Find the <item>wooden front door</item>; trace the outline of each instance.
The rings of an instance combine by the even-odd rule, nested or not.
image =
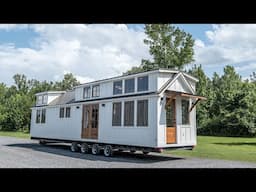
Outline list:
[[[175,99],[171,98],[167,98],[166,103],[168,103],[168,105],[166,107],[166,140],[167,144],[176,143],[176,110]]]
[[[93,139],[97,139],[98,137],[98,129],[99,111],[99,104],[92,104],[88,105],[83,105],[83,110],[82,125],[82,129],[81,138]]]

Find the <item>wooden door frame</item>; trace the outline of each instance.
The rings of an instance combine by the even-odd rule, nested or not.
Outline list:
[[[96,104],[83,104],[82,107],[82,120],[81,137],[83,139],[98,139],[99,122],[99,103],[94,103]],[[97,127],[92,127],[92,118],[93,106],[97,106],[98,111],[97,114],[98,115],[97,120]],[[85,128],[85,114],[87,109],[89,109],[88,122],[88,128]],[[92,129],[95,128],[96,128],[96,135],[92,135]]]
[[[174,112],[173,116],[174,114],[175,123],[173,127],[168,127],[167,125],[167,121],[166,124],[166,144],[173,144],[177,143],[177,120],[176,115],[177,111],[176,102],[176,97],[174,96],[170,96],[172,97],[166,97],[166,100],[168,99],[168,101],[166,101],[166,103],[165,107],[166,111],[166,122],[167,120],[167,107],[173,103],[174,105]],[[172,141],[169,141],[167,136],[171,134],[175,134],[174,135],[173,141],[171,138]]]

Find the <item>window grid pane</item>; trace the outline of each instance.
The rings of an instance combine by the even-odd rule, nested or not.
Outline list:
[[[124,126],[133,126],[134,124],[134,101],[127,101],[126,103],[125,101],[124,116]]]
[[[38,102],[36,103],[41,104],[42,104],[42,96],[38,96]]]
[[[84,89],[84,93],[83,98],[89,98],[90,96],[90,87],[85,87]]]
[[[60,110],[59,116],[60,118],[64,118],[64,107],[61,107]]]
[[[44,95],[43,98],[42,104],[43,102],[43,104],[47,104],[47,95]]]
[[[182,100],[182,124],[184,125],[188,125],[189,123],[189,100]]]
[[[113,83],[113,93],[114,95],[118,94],[122,94],[122,81],[117,81]]]
[[[134,81],[135,83],[134,79],[135,78],[131,79],[126,79],[125,82],[125,93],[130,93],[134,92]]]
[[[42,109],[41,123],[45,123],[46,119],[46,109]]]
[[[99,97],[100,92],[99,87],[100,89],[99,85],[96,85],[92,87],[92,97]]]
[[[119,103],[113,103],[112,119],[112,126],[121,126],[121,112],[122,114],[121,109],[121,102],[117,102]]]
[[[137,103],[137,126],[148,126],[148,100],[139,100]]]
[[[41,111],[42,110],[37,110],[36,113],[36,123],[40,123],[40,117],[41,113],[40,115]]]
[[[138,91],[147,91],[148,89],[148,76],[144,76],[142,77],[138,77],[138,81],[137,86]]]
[[[66,118],[70,118],[70,114],[71,108],[70,107],[66,107]]]

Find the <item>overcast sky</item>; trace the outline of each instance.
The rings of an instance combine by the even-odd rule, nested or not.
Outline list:
[[[134,66],[139,66],[142,58],[150,58],[148,51],[148,47],[142,42],[145,37],[143,24],[130,25],[122,24],[94,24],[90,25],[76,24],[37,24],[30,25],[0,24],[0,81],[8,85],[13,84],[12,76],[17,73],[25,74],[29,79],[34,78],[41,80],[53,81],[62,79],[65,73],[72,72],[81,83],[119,75]],[[182,24],[177,26],[192,34],[195,40],[195,64],[202,64],[207,75],[211,77],[214,71],[222,75],[224,65],[233,65],[243,78],[248,78],[253,71],[256,71],[256,25],[250,24],[225,24],[221,25],[199,24]]]

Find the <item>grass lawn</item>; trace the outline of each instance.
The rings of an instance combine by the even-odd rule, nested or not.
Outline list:
[[[228,137],[222,137],[202,136],[198,136],[197,139],[197,145],[192,151],[186,150],[165,150],[164,153],[175,154],[173,155],[183,156],[187,156],[207,158],[218,159],[233,160],[253,162],[256,163],[256,138],[250,138]]]
[[[15,131],[0,131],[0,136],[8,136],[12,137],[25,138],[30,138],[30,137],[29,133],[25,133],[20,131],[13,132]]]

